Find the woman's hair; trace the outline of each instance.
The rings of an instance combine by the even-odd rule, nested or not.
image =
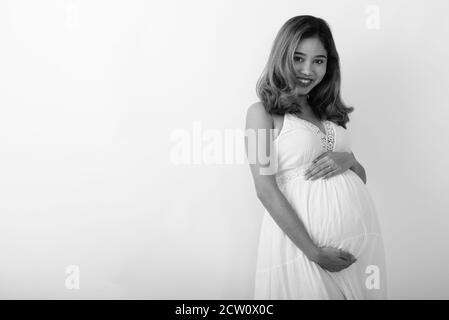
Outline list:
[[[260,78],[257,83],[257,94],[267,111],[271,114],[302,113],[299,101],[299,87],[293,65],[294,52],[301,40],[316,37],[320,40],[327,52],[327,67],[325,75],[319,84],[310,91],[307,98],[314,114],[320,119],[326,118],[346,128],[345,124],[349,121],[348,113],[352,112],[354,108],[345,106],[340,96],[340,86],[341,82],[339,58],[330,28],[323,19],[308,15],[301,15],[289,19],[282,27],[275,38],[268,61]]]

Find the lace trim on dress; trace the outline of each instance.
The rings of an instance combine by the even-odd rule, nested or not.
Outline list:
[[[326,120],[324,123],[325,129],[327,133],[327,135],[324,142],[325,144],[323,147],[324,151],[332,151],[334,150],[335,138],[335,131],[330,121]]]
[[[317,134],[320,136],[322,147],[323,152],[329,151],[333,151],[334,150],[335,138],[335,131],[330,120],[325,120],[321,122],[323,123],[326,133],[324,133],[314,124],[307,120],[297,117],[294,118],[297,119],[303,122]]]
[[[307,166],[300,166],[302,167],[292,168],[294,169],[289,169],[285,172],[279,173],[281,174],[276,175],[276,180],[278,184],[278,186],[284,186],[288,182],[294,178],[304,175]]]

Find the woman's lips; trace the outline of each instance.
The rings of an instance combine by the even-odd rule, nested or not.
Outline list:
[[[298,78],[299,84],[303,87],[307,87],[314,81],[310,79]]]

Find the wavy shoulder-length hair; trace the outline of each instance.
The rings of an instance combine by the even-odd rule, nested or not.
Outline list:
[[[268,61],[260,78],[257,83],[256,92],[268,113],[282,115],[289,113],[303,114],[299,100],[299,88],[293,64],[294,53],[301,40],[316,37],[321,41],[327,52],[327,66],[325,75],[320,83],[311,90],[307,96],[308,102],[316,116],[320,119],[328,119],[345,128],[349,119],[348,115],[355,109],[345,105],[340,96],[341,77],[340,73],[339,58],[330,28],[323,19],[308,15],[302,15],[291,18],[282,26],[277,35],[272,46]]]

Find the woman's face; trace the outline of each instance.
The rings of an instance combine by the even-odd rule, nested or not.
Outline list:
[[[326,73],[327,59],[327,52],[319,39],[315,37],[313,38],[308,38],[301,40],[295,51],[294,55],[293,64],[299,84],[300,91],[304,94],[308,94],[314,87],[320,83]]]

